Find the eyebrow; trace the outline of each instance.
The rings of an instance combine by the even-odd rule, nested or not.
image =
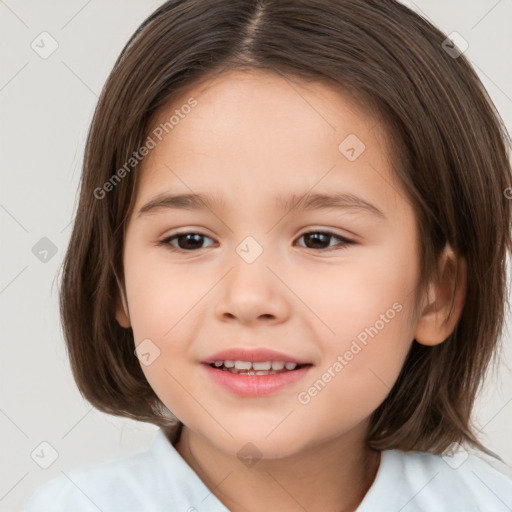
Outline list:
[[[382,219],[386,219],[384,213],[374,205],[360,197],[350,193],[318,193],[306,194],[293,194],[289,196],[275,196],[274,200],[280,209],[287,211],[296,210],[300,212],[306,211],[330,209],[357,210],[369,213]],[[214,210],[216,206],[225,206],[223,198],[210,194],[188,193],[190,194],[161,194],[152,199],[140,208],[137,218],[147,214],[169,209],[202,210]]]

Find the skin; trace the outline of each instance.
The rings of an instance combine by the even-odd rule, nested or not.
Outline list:
[[[459,286],[454,295],[454,311],[449,315],[455,273],[464,274],[464,264],[448,247],[440,262],[441,280],[432,282],[417,304],[419,264],[418,228],[412,207],[393,173],[381,124],[338,90],[319,82],[305,82],[259,71],[231,72],[197,85],[161,112],[160,120],[166,120],[192,96],[199,102],[145,158],[134,210],[127,224],[123,257],[127,304],[117,303],[115,315],[120,325],[133,330],[136,345],[149,338],[161,353],[149,366],[141,365],[146,378],[161,400],[185,425],[176,449],[226,507],[235,512],[354,510],[372,485],[381,456],[364,446],[370,415],[383,401],[396,380],[414,338],[427,346],[441,343],[451,333],[460,315],[465,289]],[[268,397],[240,398],[210,380],[199,362],[217,351],[232,347],[269,347],[313,363],[307,377]],[[279,209],[272,197],[307,192],[350,192],[373,204],[385,215],[384,219],[361,209],[335,209],[300,212]],[[402,308],[306,405],[297,399],[347,351],[358,334],[374,324],[397,302]],[[223,196],[224,202],[206,210],[159,209],[138,217],[139,209],[160,193],[211,192]],[[248,235],[253,237],[264,251],[249,265],[235,250]],[[349,134],[356,134],[366,149],[352,162],[337,148]],[[236,453],[250,441],[263,457],[252,467],[245,466]],[[177,232],[205,234],[196,244],[176,239],[166,245],[158,243]],[[334,234],[314,243],[302,234],[330,230]],[[336,235],[354,242],[342,246]]]

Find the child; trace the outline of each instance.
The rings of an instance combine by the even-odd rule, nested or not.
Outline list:
[[[100,411],[156,424],[161,427],[147,451],[72,471],[41,486],[26,504],[25,511],[301,511],[316,512],[499,511],[512,509],[512,478],[507,467],[482,447],[471,427],[472,405],[501,336],[507,294],[506,259],[511,249],[511,186],[506,130],[478,78],[455,43],[418,15],[394,0],[171,0],[160,7],[141,25],[122,52],[102,92],[87,141],[79,206],[63,270],[60,309],[74,376],[82,394]]]

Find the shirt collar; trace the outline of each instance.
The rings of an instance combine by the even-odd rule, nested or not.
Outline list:
[[[173,503],[177,509],[189,512],[230,512],[228,508],[213,494],[195,472],[182,457],[167,437],[162,429],[159,429],[150,444],[149,451],[158,466],[162,468],[161,474],[162,478],[158,484],[159,488],[157,492],[163,496],[162,502]],[[221,482],[222,476],[218,481]]]

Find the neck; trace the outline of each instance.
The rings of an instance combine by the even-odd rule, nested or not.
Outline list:
[[[363,438],[356,433],[317,444],[293,455],[277,459],[262,459],[247,467],[236,457],[219,450],[204,438],[184,427],[175,448],[206,485],[232,512],[267,512],[272,509],[284,512],[353,512],[361,502],[374,480],[380,461],[380,454],[366,447]]]

